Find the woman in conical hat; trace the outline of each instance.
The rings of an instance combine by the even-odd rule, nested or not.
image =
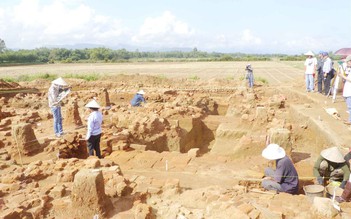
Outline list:
[[[342,153],[338,147],[332,147],[322,150],[320,155],[316,161],[313,169],[313,173],[316,178],[317,183],[324,186],[324,179],[331,181],[337,181],[341,182],[340,187],[343,189],[349,179],[350,174],[350,170]]]
[[[63,133],[62,121],[61,108],[61,102],[64,97],[69,93],[69,89],[67,87],[67,90],[63,89],[62,88],[69,85],[60,77],[51,82],[51,85],[48,91],[48,100],[49,106],[53,115],[54,123],[54,130],[56,137],[60,137]],[[61,92],[64,91],[66,92]]]
[[[131,106],[135,106],[140,107],[142,102],[145,103],[146,103],[145,99],[143,95],[145,94],[144,90],[139,90],[134,96],[132,100],[130,102]]]
[[[89,102],[89,103],[84,106],[88,108],[89,108],[91,113],[90,114],[88,118],[87,125],[87,131],[86,138],[88,145],[89,156],[94,156],[94,152],[95,150],[95,154],[98,158],[102,158],[100,148],[100,143],[101,135],[102,131],[101,126],[103,119],[102,113],[98,110],[102,107],[97,103],[98,102],[94,99]]]

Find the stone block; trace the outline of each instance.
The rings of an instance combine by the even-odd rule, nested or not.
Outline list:
[[[75,175],[72,192],[71,191],[72,207],[80,210],[77,210],[77,214],[82,218],[92,218],[96,213],[103,218],[110,209],[111,211],[112,203],[108,198],[105,193],[104,181],[102,171],[97,169],[82,169]]]

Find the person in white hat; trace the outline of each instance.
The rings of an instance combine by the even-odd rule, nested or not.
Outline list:
[[[262,156],[267,159],[276,161],[276,168],[275,170],[269,167],[265,168],[265,176],[262,182],[262,187],[268,190],[274,190],[278,192],[284,192],[292,194],[298,194],[299,183],[298,174],[291,160],[286,155],[285,150],[277,144],[269,144],[262,152]]]
[[[139,90],[134,96],[132,100],[131,99],[130,103],[133,107],[137,106],[135,107],[140,107],[142,102],[145,103],[146,103],[144,96],[142,96],[146,93],[142,90]]]
[[[314,53],[311,51],[309,51],[303,55],[307,56],[307,57],[304,64],[305,68],[305,75],[306,91],[309,92],[314,92],[314,78],[317,64],[317,60],[314,56]]]
[[[62,121],[61,108],[61,103],[62,99],[66,97],[66,96],[69,92],[70,91],[67,83],[60,77],[55,80],[51,82],[51,85],[48,91],[48,100],[49,106],[53,115],[54,123],[54,130],[56,137],[60,137],[63,133]]]
[[[89,156],[94,156],[94,152],[95,150],[95,154],[98,158],[102,158],[100,148],[100,142],[102,130],[101,126],[103,119],[102,113],[99,110],[100,106],[97,102],[96,100],[91,100],[87,105],[86,103],[85,107],[89,108],[91,112],[88,118],[87,125],[87,131],[86,138],[88,145]]]
[[[350,170],[345,159],[343,155],[338,147],[331,147],[321,151],[320,155],[316,161],[313,168],[313,173],[316,178],[317,183],[324,186],[324,179],[331,181],[337,181],[341,182],[340,187],[343,189],[349,179],[350,174]]]
[[[248,81],[248,85],[251,89],[254,85],[254,79],[253,70],[251,64],[247,64],[245,69],[246,71],[246,78]]]

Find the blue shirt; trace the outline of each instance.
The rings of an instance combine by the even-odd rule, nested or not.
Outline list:
[[[86,139],[87,140],[91,137],[89,136],[94,136],[100,134],[101,134],[102,130],[101,128],[102,120],[103,120],[102,113],[99,111],[94,111],[89,115],[88,120],[88,125]]]
[[[145,102],[144,103],[146,102],[143,96],[144,95],[138,94],[136,94],[133,98],[130,103],[131,103],[132,106],[140,106],[141,102]]]
[[[287,193],[293,194],[297,194],[299,186],[298,174],[291,160],[286,156],[281,159],[276,160],[276,170],[274,176],[274,180],[280,184],[283,191]]]

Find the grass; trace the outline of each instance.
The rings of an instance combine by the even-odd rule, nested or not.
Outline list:
[[[259,81],[265,84],[268,84],[268,82],[265,78],[259,77],[255,77],[255,80],[258,81]]]
[[[71,78],[82,79],[86,81],[96,81],[100,79],[101,79],[101,78],[100,74],[96,73],[82,74],[75,74],[69,73],[71,74],[66,74],[62,77],[67,78]]]
[[[39,74],[26,75],[22,75],[15,77],[7,77],[3,78],[4,81],[9,82],[21,82],[32,81],[38,79],[45,79],[50,81],[54,80],[58,77],[56,74],[42,73],[37,73]],[[66,74],[61,77],[66,78],[71,78],[82,79],[86,81],[95,81],[101,79],[101,75],[96,73],[82,74],[75,74],[69,73],[71,74]]]
[[[57,78],[57,75],[53,74],[43,73],[37,73],[39,74],[27,75],[20,75],[16,77],[10,77],[4,78],[2,79],[8,82],[19,82],[32,81],[38,79],[42,79],[53,80]]]
[[[189,79],[192,80],[199,80],[201,78],[196,75],[192,75],[194,76],[190,76]]]

